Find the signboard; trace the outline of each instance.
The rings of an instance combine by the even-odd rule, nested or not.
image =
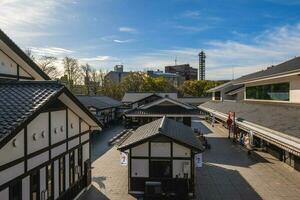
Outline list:
[[[198,153],[200,154],[196,154],[195,157],[195,164],[196,168],[199,168],[203,166],[203,158],[202,153]]]
[[[120,162],[122,166],[127,166],[128,162],[128,156],[125,152],[121,152],[120,155]]]

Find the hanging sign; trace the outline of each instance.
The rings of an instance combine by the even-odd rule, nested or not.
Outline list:
[[[203,165],[203,158],[202,153],[198,153],[200,154],[196,154],[195,157],[195,165],[197,168],[201,168]]]
[[[121,152],[120,155],[120,162],[122,166],[127,166],[128,162],[128,156],[125,152]]]

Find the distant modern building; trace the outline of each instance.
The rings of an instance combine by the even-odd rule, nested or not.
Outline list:
[[[183,81],[182,79],[183,79],[179,74],[175,73],[164,73],[164,72],[159,70],[155,71],[151,70],[152,71],[147,71],[147,75],[154,78],[162,77],[169,81],[174,87],[178,87]]]
[[[188,64],[181,64],[183,65],[166,66],[165,67],[165,71],[166,73],[170,73],[177,74],[183,77],[184,80],[197,80],[198,72],[199,71],[195,68],[193,68]]]
[[[77,97],[81,103],[87,107],[94,115],[104,126],[108,126],[109,124],[113,122],[120,117],[120,113],[118,108],[123,105],[121,102],[109,97],[105,96],[85,96],[81,95],[83,96],[77,96]]]
[[[200,109],[210,114],[210,116],[214,116],[215,120],[227,124],[229,117],[233,122],[235,119],[235,138],[249,138],[255,148],[264,150],[271,154],[292,167],[300,171],[300,120],[299,116],[300,110],[300,56],[282,63],[268,68],[267,69],[243,76],[237,79],[209,90],[212,94],[212,100],[199,106]]]
[[[117,65],[114,67],[114,71],[110,71],[110,72],[106,74],[104,78],[106,82],[110,82],[115,84],[119,84],[120,83],[128,76],[130,72],[124,72],[123,69],[124,71],[123,65]]]
[[[204,52],[205,51],[202,51],[198,54],[199,58],[199,63],[198,76],[198,80],[205,80],[205,60],[206,56]]]

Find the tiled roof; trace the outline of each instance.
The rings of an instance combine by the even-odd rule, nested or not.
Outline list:
[[[151,96],[154,95],[161,97],[170,96],[168,97],[173,98],[171,99],[177,98],[177,93],[171,92],[155,92],[157,93],[151,92],[144,92],[146,93],[140,92],[126,92],[123,97],[122,102],[131,103],[136,102]]]
[[[154,106],[147,109],[136,108],[128,111],[124,114],[127,115],[140,115],[144,116],[149,115],[199,115],[200,113],[201,112],[197,109],[186,109],[182,107],[178,106]]]
[[[300,105],[273,104],[265,103],[244,102],[216,101],[209,101],[198,107],[201,108],[206,108],[214,110],[223,113],[227,115],[229,111],[235,112],[237,118],[240,118],[252,123],[283,133],[295,137],[300,138]]]
[[[241,83],[252,80],[260,79],[262,78],[276,76],[282,74],[286,74],[291,72],[298,71],[300,70],[300,57],[297,57],[280,64],[270,67],[265,70],[264,70],[246,75],[239,78],[233,81],[234,84]]]
[[[64,88],[64,86],[53,81],[23,81],[17,82],[0,82],[0,87],[0,141],[12,132],[26,120],[36,111],[40,108],[52,97]]]
[[[172,139],[178,142],[183,143],[195,149],[202,151],[203,147],[199,141],[194,134],[193,130],[189,127],[179,122],[174,121],[176,120],[169,119],[166,117],[164,117],[144,125],[140,127],[135,131],[121,144],[120,143],[119,149],[126,149],[127,147],[135,144],[142,141],[146,141],[147,139],[157,135],[162,135]]]
[[[98,109],[102,109],[116,107],[121,106],[122,104],[121,102],[109,97],[105,96],[77,96],[77,97],[81,103],[85,105],[87,107],[91,106],[96,108]]]

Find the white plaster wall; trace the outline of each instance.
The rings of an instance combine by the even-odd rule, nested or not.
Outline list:
[[[26,177],[22,179],[22,200],[30,200],[30,176],[26,176]]]
[[[144,143],[135,147],[134,146],[131,150],[131,156],[148,156],[149,154],[148,155],[149,149],[149,143],[147,142],[145,143]]]
[[[44,167],[40,169],[40,197],[42,197],[42,192],[46,190],[46,167]]]
[[[90,156],[89,153],[89,143],[85,144],[84,144],[82,148],[82,158],[83,162],[87,160],[87,158],[88,160]]]
[[[85,142],[85,141],[89,140],[89,132],[81,136],[81,143]]]
[[[173,178],[175,178],[177,174],[179,178],[183,178],[184,176],[184,164],[185,162],[188,166],[187,165],[188,178],[192,177],[191,176],[191,164],[190,160],[173,160]]]
[[[55,160],[54,163],[54,198],[56,199],[59,195],[59,165],[58,160]]]
[[[66,143],[63,144],[52,149],[51,150],[51,158],[53,158],[65,152],[66,150]]]
[[[79,138],[78,137],[68,142],[68,148],[71,149],[76,146],[79,145]]]
[[[0,73],[12,75],[17,75],[17,64],[14,62],[1,51],[0,52]]]
[[[4,184],[4,183],[8,182],[13,179],[17,177],[18,176],[22,175],[24,172],[24,162],[22,162],[18,164],[11,167],[0,172],[0,185]]]
[[[173,143],[173,157],[190,157],[191,150],[188,148],[174,142]]]
[[[12,139],[0,149],[0,166],[15,160],[19,158],[24,157],[24,130],[22,130]],[[15,138],[17,142],[17,146],[15,147],[13,146],[13,142]]]
[[[19,75],[22,76],[27,77],[31,77],[27,72],[20,67],[19,70]]]
[[[48,143],[49,139],[49,126],[48,122],[49,118],[49,114],[47,113],[41,113],[32,121],[28,124],[27,131],[28,151],[29,154],[44,148],[50,145]],[[36,139],[35,141],[33,137],[35,135],[36,135]],[[44,138],[43,136],[44,134]]]
[[[68,110],[68,136],[71,137],[76,135],[79,134],[79,117],[69,109]]]
[[[170,157],[171,155],[171,147],[170,143],[166,143],[152,142],[151,145],[151,156],[156,157]]]
[[[62,111],[57,111],[51,112],[51,144],[54,144],[58,142],[66,139],[66,111],[64,110],[60,110]],[[55,131],[56,128],[56,133],[54,133]],[[62,127],[62,131],[61,129]]]
[[[147,159],[131,159],[131,170],[132,174],[131,172],[132,177],[149,177],[149,160]]]
[[[34,157],[28,160],[27,165],[29,170],[42,164],[45,162],[47,162],[49,159],[49,152],[47,151]]]
[[[65,189],[67,190],[69,187],[69,154],[66,154],[65,157]]]
[[[9,188],[8,187],[6,188],[1,191],[0,192],[0,199],[3,200],[9,200]]]
[[[89,128],[88,124],[83,121],[81,121],[81,133],[86,131],[90,129]]]

